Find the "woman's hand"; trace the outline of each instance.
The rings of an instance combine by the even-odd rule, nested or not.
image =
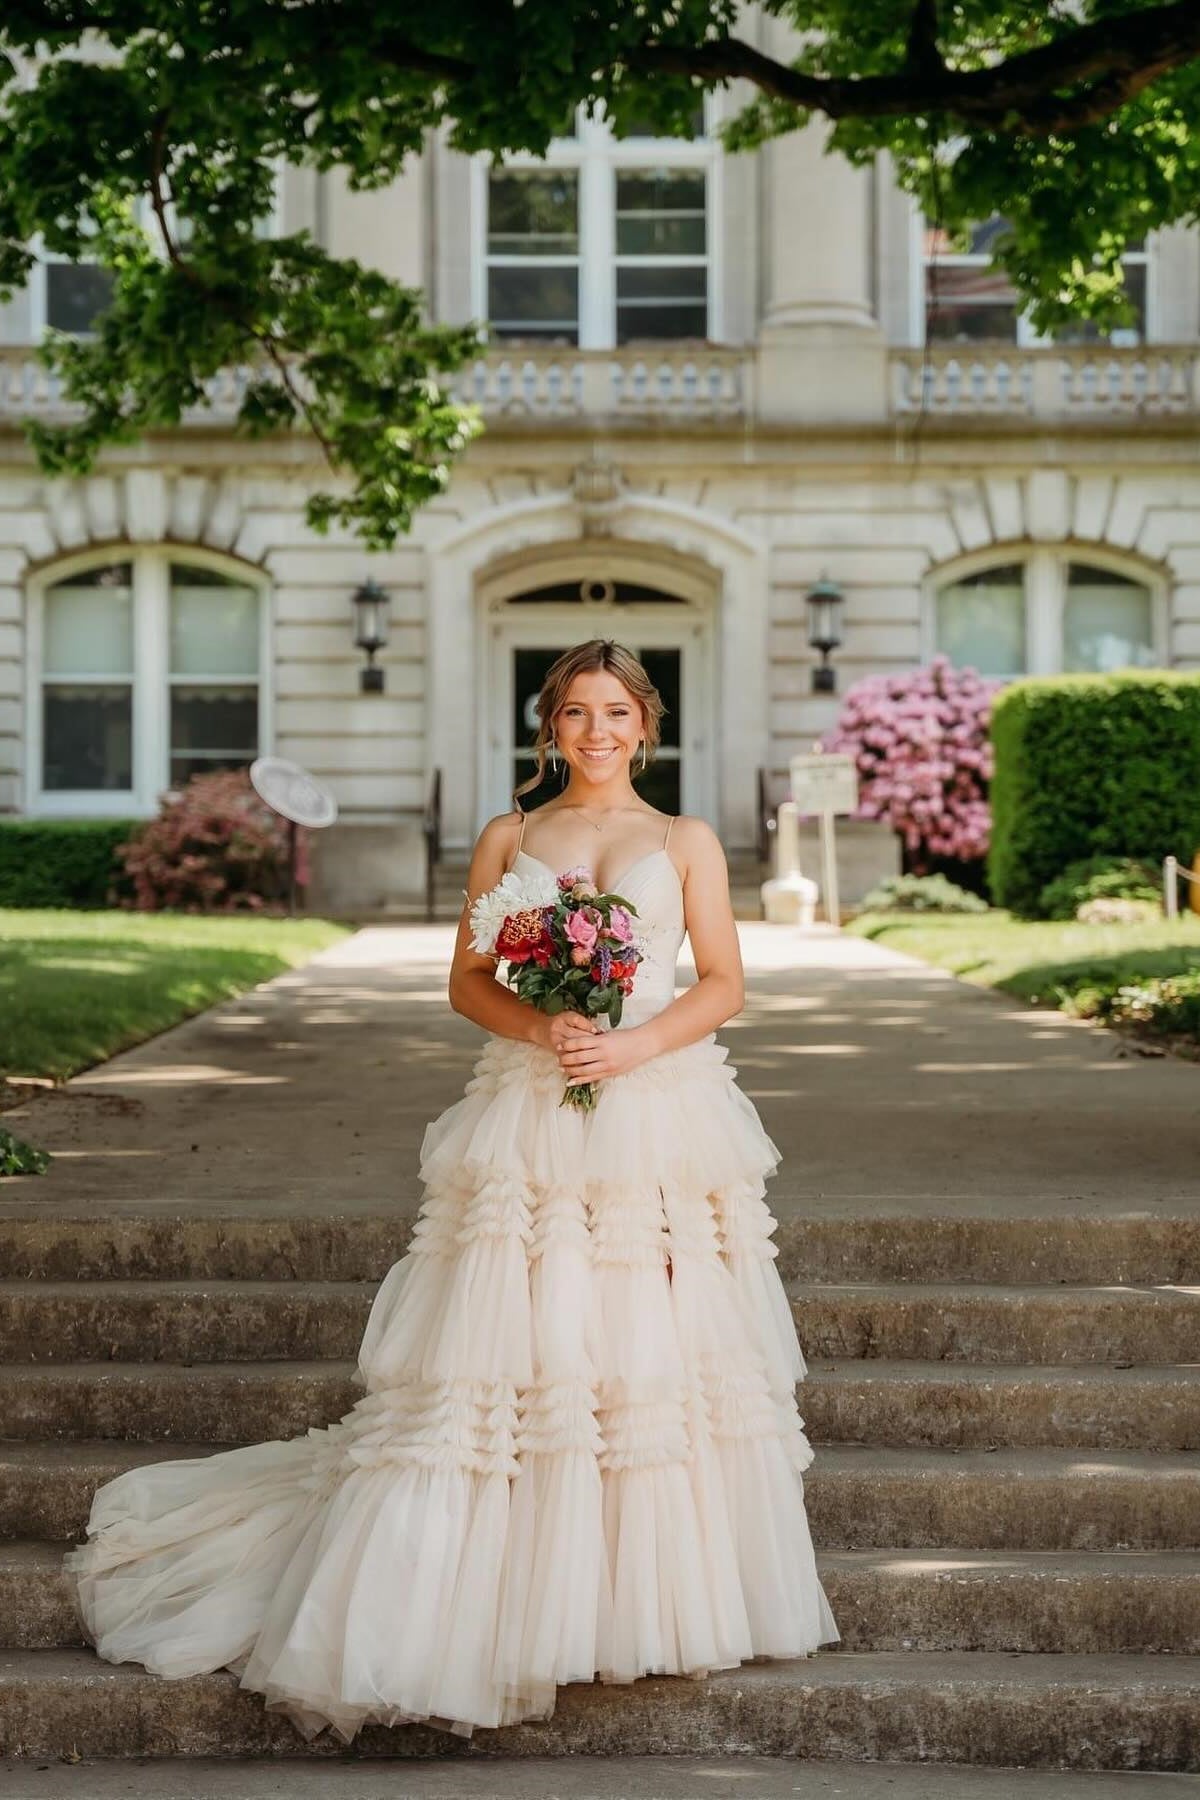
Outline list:
[[[574,1030],[564,1036],[562,1047],[556,1049],[569,1088],[626,1073],[644,1061],[651,1052],[636,1028],[621,1030],[599,1030],[589,1020],[590,1031],[584,1032]]]
[[[560,1055],[566,1043],[597,1032],[599,1028],[594,1020],[578,1012],[569,1010],[558,1014],[537,1013],[534,1041],[541,1047]]]

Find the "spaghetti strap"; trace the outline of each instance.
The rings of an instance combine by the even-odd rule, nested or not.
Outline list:
[[[672,815],[668,823],[662,846],[663,851],[668,847],[672,827],[675,822],[675,817]]]
[[[518,807],[521,815],[521,825],[516,850],[514,854],[514,858],[521,853],[522,845],[526,827],[528,820],[528,813]]]

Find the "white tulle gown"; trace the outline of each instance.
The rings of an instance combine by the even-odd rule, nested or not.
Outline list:
[[[96,1493],[85,1543],[67,1555],[87,1630],[102,1657],[176,1678],[227,1666],[310,1736],[327,1725],[348,1740],[365,1721],[431,1720],[463,1732],[551,1713],[558,1684],[723,1669],[755,1656],[798,1657],[839,1636],[814,1564],[801,1477],[812,1459],[793,1391],[805,1368],[775,1263],[763,1182],[780,1157],[712,1035],[602,1083],[593,1114],[560,1106],[564,1078],[552,1052],[510,1039],[489,1039],[462,1098],[428,1127],[421,1157],[426,1194],[409,1252],[384,1279],[359,1352],[365,1395],[340,1422],[298,1437],[128,1471]],[[684,927],[680,880],[665,847],[642,858],[614,885],[637,905],[648,948],[623,1023],[636,1024],[669,1004]]]

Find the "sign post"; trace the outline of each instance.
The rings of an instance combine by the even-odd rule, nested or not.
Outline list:
[[[790,765],[792,797],[800,815],[818,815],[820,823],[821,887],[827,921],[835,926],[841,925],[834,820],[837,814],[853,814],[858,808],[858,785],[855,759],[849,755],[825,753],[818,748],[812,754],[793,756]]]
[[[293,917],[295,910],[298,843],[297,827],[302,825],[309,829],[323,829],[336,822],[338,811],[336,800],[306,769],[287,759],[264,755],[250,765],[249,775],[251,783],[261,799],[288,822],[289,868],[288,893],[288,915]]]

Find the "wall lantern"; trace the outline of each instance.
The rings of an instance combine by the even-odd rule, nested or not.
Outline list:
[[[837,585],[823,574],[807,595],[809,645],[821,653],[821,663],[812,669],[812,692],[828,693],[836,692],[836,671],[828,662],[829,654],[842,644],[841,623],[843,593]]]
[[[385,685],[384,670],[374,663],[375,654],[387,645],[389,595],[369,577],[353,594],[354,618],[354,644],[366,653],[366,664],[360,672],[360,688],[362,692],[382,693]]]

